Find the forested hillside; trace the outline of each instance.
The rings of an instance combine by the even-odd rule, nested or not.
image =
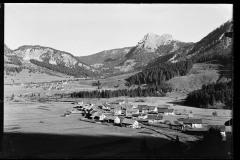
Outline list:
[[[43,61],[43,62],[38,61],[33,59],[31,59],[30,62],[38,66],[44,67],[51,70],[66,74],[77,77],[88,76],[93,76],[97,74],[92,72],[91,73],[88,69],[87,71],[84,67],[82,67],[76,65],[75,67],[71,68],[67,67],[63,65],[56,65],[47,63]]]
[[[188,105],[203,108],[207,108],[212,107],[217,103],[223,103],[227,106],[224,108],[231,109],[232,109],[233,95],[233,91],[232,80],[231,82],[225,83],[214,83],[207,85],[202,85],[202,89],[194,91],[189,94],[185,100],[185,104]]]
[[[129,82],[129,85],[133,85],[134,84],[138,85],[143,84],[153,84],[157,86],[172,78],[176,76],[183,76],[187,74],[190,70],[192,68],[193,64],[191,61],[180,61],[182,62],[174,63],[160,63],[160,64],[153,67],[148,68],[137,74],[130,77],[125,80]]]

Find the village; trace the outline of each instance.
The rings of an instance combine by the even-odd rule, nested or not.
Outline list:
[[[131,104],[123,100],[117,100],[112,102],[98,103],[98,102],[94,104],[90,103],[78,102],[77,101],[71,104],[77,105],[71,110],[69,110],[61,116],[68,117],[72,114],[80,114],[80,121],[85,121],[91,123],[96,123],[136,129],[147,128],[155,128],[163,130],[169,129],[178,133],[183,133],[191,135],[204,135],[211,128],[219,128],[221,134],[224,141],[232,138],[232,119],[225,122],[224,125],[213,125],[204,123],[202,119],[195,117],[192,112],[183,114],[176,111],[170,107],[170,105],[165,104],[154,106],[147,105],[143,104]],[[135,102],[144,102],[144,99],[136,99]]]

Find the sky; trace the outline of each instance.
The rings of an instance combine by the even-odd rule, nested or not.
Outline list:
[[[105,50],[125,47],[134,46],[148,33],[153,33],[158,35],[171,34],[174,39],[184,42],[197,42],[225,22],[232,18],[233,10],[233,4],[64,4],[60,3],[52,4],[29,4],[5,4],[4,31],[4,43],[11,49],[16,49],[23,45],[37,45],[44,46],[71,53],[76,56],[83,56],[93,54]]]

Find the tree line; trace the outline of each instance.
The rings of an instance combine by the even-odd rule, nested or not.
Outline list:
[[[175,63],[161,63],[158,65],[145,69],[141,72],[129,77],[125,80],[128,82],[128,85],[133,85],[133,84],[137,85],[146,84],[153,84],[157,86],[172,78],[176,76],[183,76],[187,74],[193,66],[193,64],[191,60],[186,60],[188,61],[182,61]]]
[[[227,83],[214,83],[207,85],[202,85],[202,87],[200,90],[196,90],[188,94],[188,95],[185,100],[185,104],[188,105],[197,107],[202,108],[208,108],[214,106],[215,104],[220,102],[225,104],[226,106],[226,108],[230,109],[232,108],[233,96],[233,90],[232,83],[231,81]]]
[[[225,65],[231,63],[232,63],[233,58],[232,54],[220,54],[215,52],[215,53],[204,55],[205,54],[195,57],[193,57],[192,60],[193,63],[200,63],[207,62],[215,60],[219,60],[224,63],[222,64]]]
[[[4,69],[8,75],[10,72],[17,72],[17,73],[21,72],[23,68],[21,67],[5,67]]]
[[[151,87],[143,88],[139,87],[135,89],[131,89],[113,90],[101,90],[87,91],[83,91],[75,92],[71,93],[71,97],[74,98],[108,98],[125,96],[132,97],[146,97],[150,96],[155,97],[161,97],[166,95],[164,94],[170,90],[170,88],[160,88],[159,86],[155,87],[153,86],[149,86]]]
[[[71,68],[61,65],[56,65],[50,64],[46,62],[42,62],[32,59],[31,58],[30,62],[36,65],[47,68],[48,69],[59,72],[65,74],[70,75],[76,77],[83,76],[81,75],[88,76],[93,76],[93,73],[84,69],[85,68],[78,66],[73,67],[75,68]]]

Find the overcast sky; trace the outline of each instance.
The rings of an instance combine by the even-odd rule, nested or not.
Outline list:
[[[171,34],[173,38],[185,42],[197,42],[213,30],[225,22],[232,18],[232,4],[141,4],[5,4],[5,28],[4,43],[11,49],[15,49],[23,45],[38,45],[50,47],[71,53],[76,56],[80,56],[92,54],[105,50],[131,46],[135,46],[147,33],[154,33],[159,35],[166,34]]]

